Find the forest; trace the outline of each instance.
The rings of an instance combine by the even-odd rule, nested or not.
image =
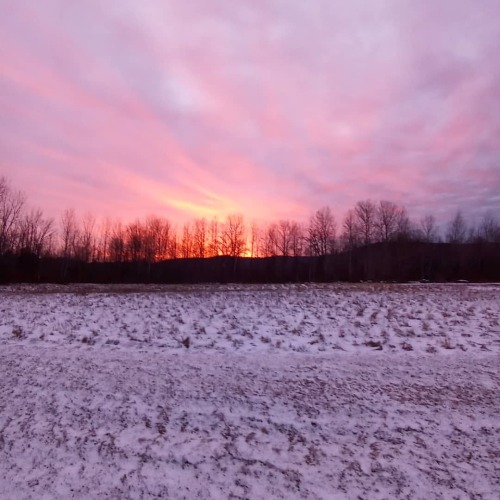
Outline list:
[[[224,220],[199,218],[177,227],[166,218],[152,215],[142,220],[127,223],[107,218],[100,221],[92,214],[78,216],[73,208],[65,210],[58,221],[44,216],[43,210],[29,208],[25,195],[13,187],[8,179],[0,176],[0,283],[73,283],[195,283],[218,282],[264,283],[350,281],[500,281],[500,223],[496,214],[487,212],[476,225],[469,224],[460,210],[444,227],[439,227],[434,216],[430,214],[416,221],[411,218],[404,206],[385,200],[360,200],[339,220],[328,205],[311,214],[306,224],[291,220],[281,220],[261,226],[247,222],[242,214],[229,215]]]

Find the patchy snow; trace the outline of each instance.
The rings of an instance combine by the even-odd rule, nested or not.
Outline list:
[[[317,499],[370,498],[470,498],[497,499],[500,495],[500,287],[485,285],[360,285],[138,287],[80,286],[0,287],[0,499],[48,498],[300,498]]]
[[[498,353],[500,348],[500,287],[452,285],[335,285],[259,286],[129,287],[84,286],[72,287],[48,286],[41,289],[30,287],[14,287],[0,288],[0,338],[3,344],[12,342],[31,345],[115,346],[121,349],[183,350],[188,336],[190,350],[197,352],[263,352],[276,355],[283,352],[325,353],[337,350],[352,352],[381,350],[396,353],[402,351],[449,353],[454,350],[492,352]]]

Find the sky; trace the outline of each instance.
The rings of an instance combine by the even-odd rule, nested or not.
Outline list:
[[[487,211],[500,214],[500,0],[353,0],[347,1],[327,0],[0,0],[0,173],[26,194],[29,203],[57,219],[66,208],[129,221],[154,213],[180,223],[200,217],[221,218],[237,212],[254,221],[307,220],[312,212],[328,204],[339,218],[360,199],[389,200],[405,205],[414,218],[433,213],[439,221],[449,219],[459,209],[472,220]]]

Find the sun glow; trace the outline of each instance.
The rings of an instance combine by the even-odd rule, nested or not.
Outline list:
[[[188,213],[192,216],[203,218],[211,218],[216,216],[221,212],[215,208],[206,207],[206,206],[185,200],[179,199],[165,199],[165,204],[172,206],[180,210]]]

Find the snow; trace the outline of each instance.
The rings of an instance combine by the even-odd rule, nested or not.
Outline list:
[[[0,499],[57,498],[286,498],[329,499],[358,498],[500,498],[500,473],[500,287],[491,285],[431,285],[330,284],[326,285],[211,286],[10,286],[0,288]]]

